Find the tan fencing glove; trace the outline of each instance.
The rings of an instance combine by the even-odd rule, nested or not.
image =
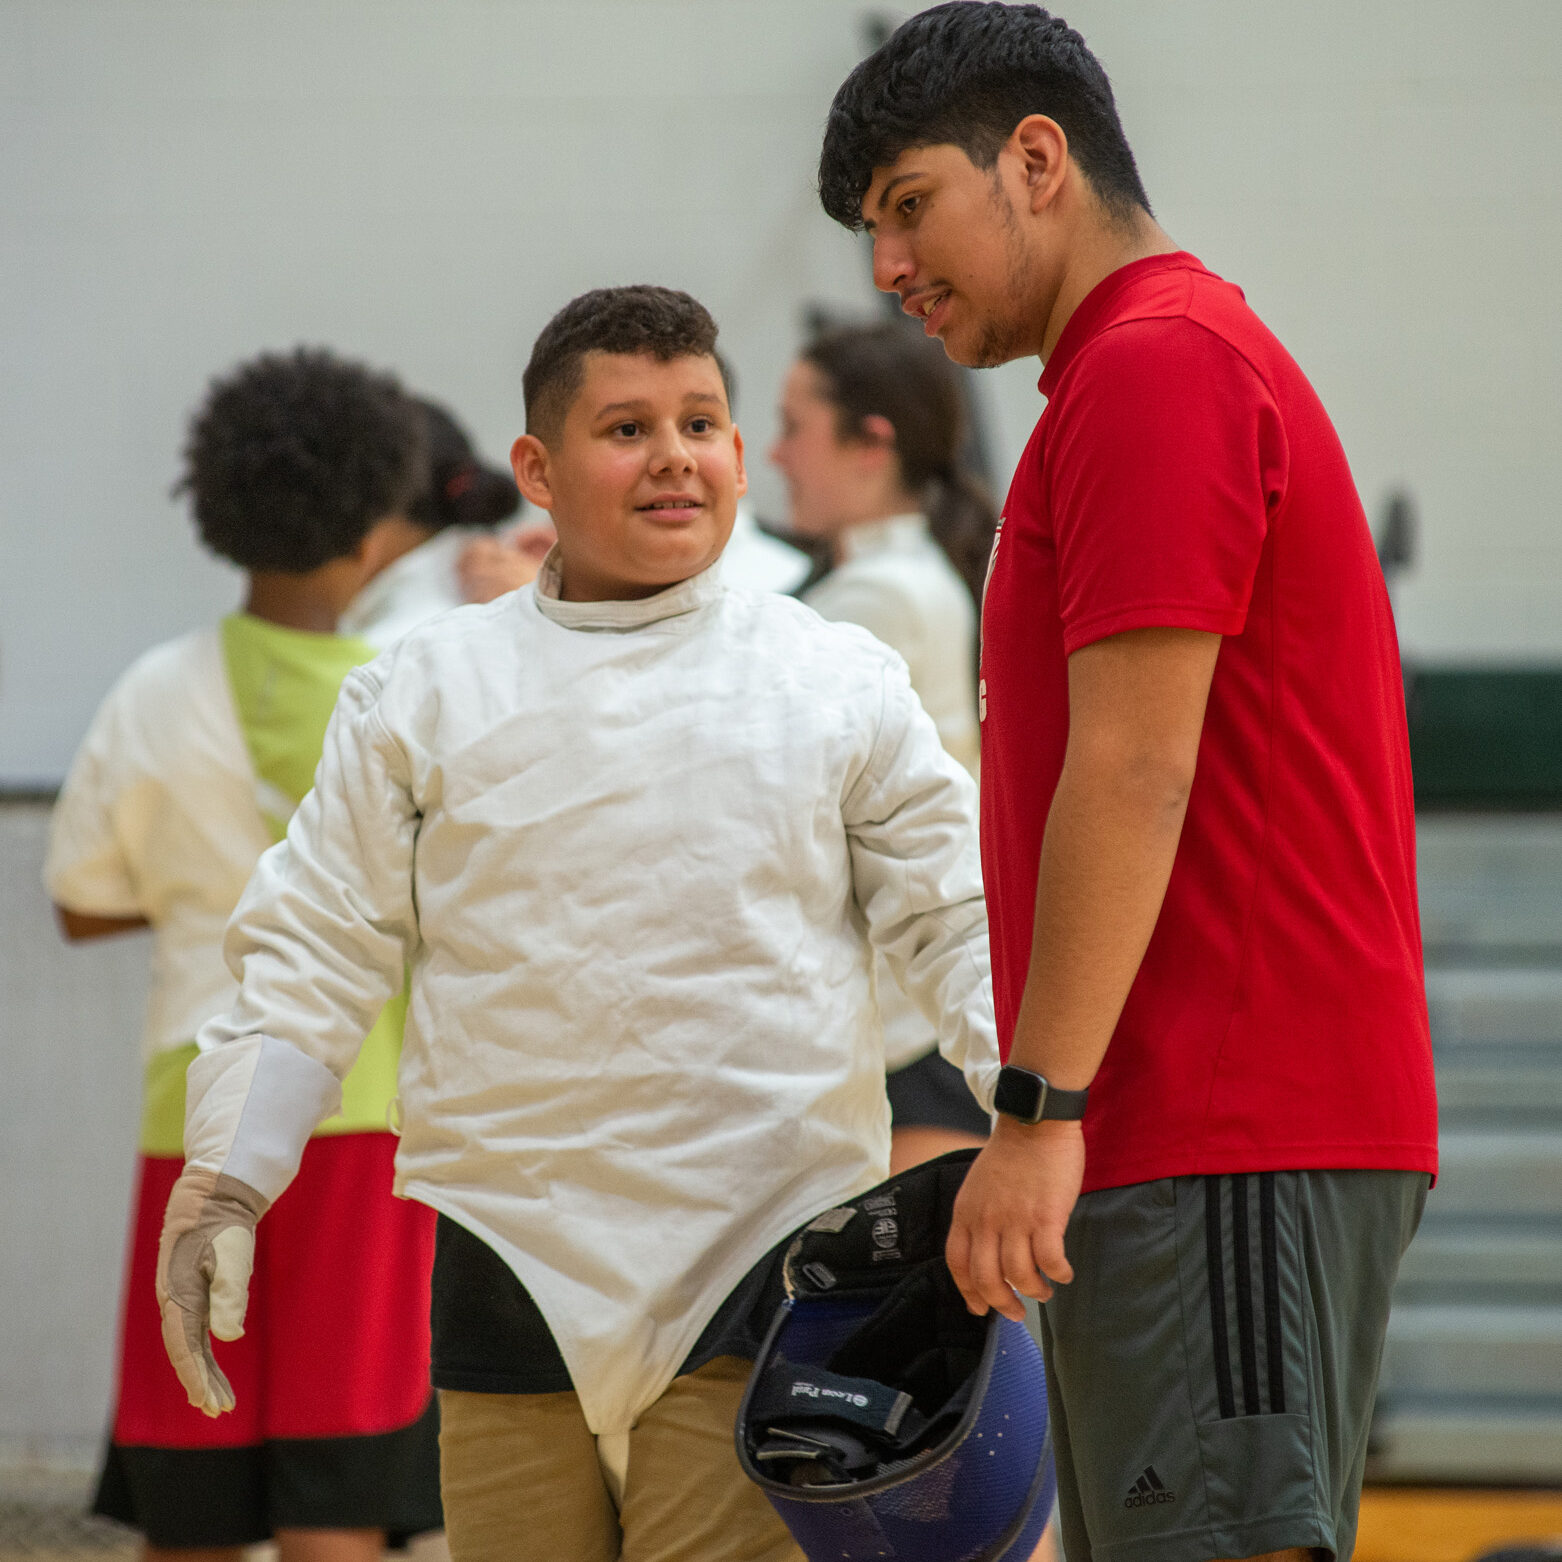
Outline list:
[[[229,1176],[198,1167],[185,1166],[170,1195],[159,1246],[156,1285],[165,1348],[193,1406],[214,1417],[235,1407],[233,1388],[213,1357],[208,1331],[223,1341],[241,1338],[254,1252],[255,1226],[270,1202],[254,1188]]]

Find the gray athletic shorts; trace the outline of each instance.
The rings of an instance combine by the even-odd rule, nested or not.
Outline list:
[[[1200,1562],[1307,1546],[1350,1557],[1391,1291],[1402,1255],[1419,1221],[1430,1179],[1420,1172],[1327,1170],[1182,1177],[1087,1193],[1079,1199],[1065,1237],[1076,1278],[1042,1308],[1064,1548],[1069,1562]]]

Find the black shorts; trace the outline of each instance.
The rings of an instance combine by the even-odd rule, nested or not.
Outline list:
[[[164,1548],[225,1548],[251,1545],[271,1539],[279,1529],[383,1529],[392,1548],[400,1548],[412,1536],[444,1527],[438,1480],[438,1410],[432,1395],[428,1409],[413,1425],[381,1434],[327,1438],[275,1439],[259,1445],[199,1448],[108,1447],[91,1511],[141,1530],[152,1546]]]
[[[1316,1170],[1180,1177],[1084,1194],[1064,1237],[1076,1278],[1042,1308],[1063,1542],[1069,1562],[1202,1562],[1307,1546],[1350,1557],[1391,1291],[1404,1250],[1418,1225],[1429,1181],[1423,1172]]]
[[[991,1131],[991,1119],[972,1094],[963,1074],[936,1050],[887,1075],[887,1090],[891,1108],[893,1128],[934,1127],[967,1133],[985,1139]]]

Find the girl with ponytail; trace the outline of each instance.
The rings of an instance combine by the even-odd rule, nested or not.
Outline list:
[[[824,618],[857,622],[901,654],[909,667],[911,682],[950,753],[975,775],[980,754],[975,677],[978,605],[997,518],[990,500],[958,461],[965,437],[965,406],[958,374],[938,344],[890,322],[831,330],[807,345],[787,375],[780,406],[781,431],[769,454],[789,488],[791,532],[816,541],[827,566],[798,592]],[[986,1138],[989,1121],[955,1068],[940,1057],[931,1027],[882,965],[877,975],[894,1125],[892,1170]]]

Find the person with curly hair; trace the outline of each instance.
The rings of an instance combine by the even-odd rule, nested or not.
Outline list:
[[[1011,484],[988,578],[982,621],[982,843],[1000,1034],[1007,1053],[994,1132],[964,1183],[948,1245],[950,1267],[972,1311],[1021,1315],[1020,1293],[1042,1300],[1066,1556],[1155,1562],[1351,1553],[1391,1289],[1437,1166],[1437,1119],[1416,892],[1414,812],[1401,670],[1388,596],[1343,447],[1302,370],[1231,285],[1180,249],[1154,218],[1104,70],[1077,32],[1038,6],[961,0],[914,15],[846,78],[827,116],[819,189],[829,215],[872,236],[875,280],[958,362],[977,368],[1035,356],[1046,403]]]
[[[167,1363],[153,1285],[162,1212],[182,1170],[186,1075],[201,1024],[228,1008],[237,989],[222,954],[224,928],[257,861],[282,835],[312,780],[342,677],[375,654],[369,643],[335,633],[342,608],[404,547],[428,478],[424,415],[393,378],[314,348],[251,360],[215,383],[190,428],[182,483],[205,545],[246,572],[244,608],[217,625],[149,650],[120,678],[99,709],[72,765],[53,818],[45,881],[71,940],[152,929],[152,985],[143,1038],[145,1088],[113,1425],[94,1510],[143,1531],[148,1562],[237,1562],[241,1547],[275,1537],[284,1562],[372,1562],[390,1539],[440,1527],[436,1418],[428,1383],[432,1212],[392,1197],[393,1135],[387,1130],[406,1006],[398,991],[376,1012],[337,1110],[305,1148],[299,1180],[273,1212],[257,1249],[248,1328],[228,1332],[221,1364],[244,1404],[239,1416],[214,1421],[191,1402]]]

